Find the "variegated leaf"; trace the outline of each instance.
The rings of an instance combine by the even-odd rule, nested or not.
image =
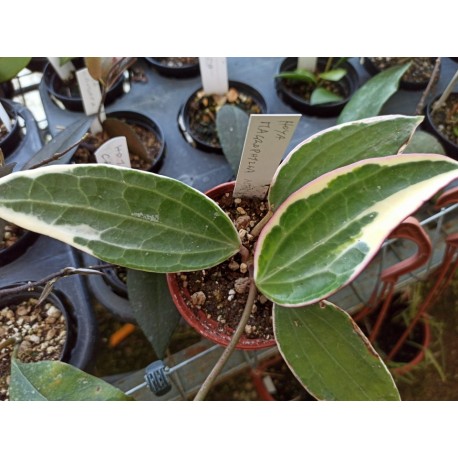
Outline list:
[[[240,245],[240,239],[231,221],[216,203],[198,191],[176,180],[142,171],[109,165],[93,164],[89,165],[57,165],[12,174],[0,179],[0,217],[32,231],[42,233],[71,245],[107,262],[140,270],[159,272],[171,272],[195,270],[216,265],[237,252]]]
[[[270,187],[269,196],[269,201],[272,207],[276,208],[296,190],[327,172],[363,159],[397,154],[410,140],[417,126],[422,122],[423,118],[419,116],[413,117],[398,115],[386,115],[343,124],[324,130],[310,137],[292,150],[279,167]]]
[[[255,253],[255,282],[266,297],[279,304],[294,306],[314,303],[330,295],[356,277],[376,253],[388,234],[427,199],[458,176],[458,162],[440,155],[428,154],[412,154],[391,156],[364,160],[329,173],[298,190],[280,206],[261,233]]]

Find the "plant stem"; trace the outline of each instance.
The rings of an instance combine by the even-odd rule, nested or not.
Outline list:
[[[88,134],[86,132],[81,139],[66,149],[62,152],[56,153],[54,154],[50,157],[36,164],[29,167],[29,169],[35,169],[54,161],[58,159],[63,156],[70,151],[75,147],[77,147],[80,143],[84,141]]]
[[[435,62],[435,63],[430,79],[426,88],[422,95],[422,96],[416,108],[415,115],[422,115],[425,104],[426,99],[433,89],[437,83],[439,78],[438,78],[440,67],[441,58],[439,56]]]
[[[9,338],[3,342],[0,343],[0,350],[9,346],[16,344],[17,341],[16,340],[14,337],[10,337],[12,338]]]
[[[54,282],[58,279],[67,277],[72,275],[81,274],[93,274],[104,275],[104,273],[95,270],[84,268],[80,268],[66,267],[57,272],[49,275],[40,280],[34,281],[29,281],[21,285],[13,287],[5,288],[0,290],[0,298],[7,295],[30,290],[30,289],[35,287],[44,285],[52,281]]]
[[[260,233],[263,228],[271,218],[273,214],[272,210],[269,210],[263,218],[257,224],[250,233],[253,237],[257,237]]]
[[[250,277],[251,282],[247,300],[241,319],[229,344],[226,348],[200,388],[193,401],[203,401],[208,393],[214,382],[235,349],[235,347],[243,333],[251,313],[252,308],[257,292],[256,286],[252,277]]]

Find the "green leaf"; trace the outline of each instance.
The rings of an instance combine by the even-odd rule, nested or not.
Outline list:
[[[319,78],[324,80],[331,81],[335,81],[333,82],[340,81],[347,73],[346,69],[341,68],[336,68],[336,69],[325,72],[319,74]]]
[[[386,101],[398,90],[400,80],[409,67],[410,63],[400,66],[395,66],[381,72],[370,79],[355,92],[337,119],[337,124],[365,118],[378,115]]]
[[[126,401],[134,399],[111,385],[68,364],[58,361],[44,361],[32,363],[23,363],[13,357],[11,365],[10,396],[10,400],[15,401]]]
[[[322,176],[297,191],[278,208],[259,236],[255,253],[254,279],[258,289],[275,303],[292,306],[314,303],[332,294],[355,278],[374,256],[389,233],[426,200],[458,176],[458,162],[440,155],[410,154],[363,160]]]
[[[230,164],[234,174],[237,174],[245,139],[248,124],[249,120],[249,116],[241,109],[233,105],[225,105],[217,112],[216,123],[217,131],[224,155]]]
[[[136,321],[151,344],[155,353],[159,359],[163,359],[171,337],[180,319],[180,315],[177,310],[169,291],[165,275],[128,269],[127,280],[127,284],[130,304],[132,307]]]
[[[295,376],[310,393],[319,400],[360,401],[401,400],[393,379],[386,366],[356,324],[348,314],[329,302],[315,304],[300,308],[290,309],[274,305],[274,332],[280,352]]]
[[[276,75],[276,78],[292,79],[293,80],[304,81],[304,82],[316,84],[317,83],[317,79],[315,75],[311,72],[305,69],[297,69],[293,71],[283,72],[282,72]]]
[[[0,57],[0,83],[11,80],[13,78],[23,69],[30,63],[31,57]]]
[[[62,66],[69,62],[71,62],[71,60],[75,57],[59,57],[59,65]]]
[[[133,128],[126,123],[118,119],[108,117],[103,123],[103,128],[110,138],[113,138],[119,136],[125,136],[126,138],[128,148],[130,152],[137,155],[144,160],[148,160],[148,152],[145,146],[136,133]]]
[[[148,172],[109,165],[92,164],[88,165],[56,165],[10,174],[0,180],[0,217],[27,229],[58,239],[107,262],[134,269],[158,272],[172,272],[196,270],[216,265],[239,251],[240,239],[232,222],[216,203],[198,191],[176,180]]]
[[[70,148],[70,150],[64,155],[53,161],[52,164],[61,164],[68,163],[77,149],[77,146],[71,148],[75,143],[79,142],[87,132],[93,122],[94,116],[89,116],[77,121],[58,134],[34,155],[29,160],[24,166],[23,169],[28,169],[40,163],[45,160],[49,159],[56,154],[61,153]]]
[[[315,89],[312,93],[310,99],[310,105],[316,105],[328,103],[337,102],[343,100],[343,97],[328,90],[324,88],[320,87]]]
[[[320,132],[301,143],[287,156],[280,166],[269,190],[269,199],[270,205],[276,208],[295,191],[323,174],[360,160],[372,157],[378,157],[396,154],[407,144],[417,126],[422,122],[423,117],[410,117],[398,115],[391,115],[371,118],[335,126]]]
[[[429,133],[421,130],[415,132],[410,142],[404,151],[404,154],[417,153],[428,153],[441,154],[446,155],[445,151],[441,144],[436,137]]]

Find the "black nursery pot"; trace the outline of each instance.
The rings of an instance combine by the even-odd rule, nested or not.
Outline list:
[[[22,256],[32,245],[36,240],[38,238],[38,234],[34,232],[22,229],[22,233],[13,244],[2,249],[0,249],[0,267],[8,264],[12,262]]]
[[[343,100],[336,102],[332,102],[324,104],[312,105],[299,95],[286,86],[284,79],[280,78],[275,78],[275,86],[279,97],[287,104],[301,113],[314,116],[323,117],[332,117],[336,116],[342,111],[344,107],[358,87],[359,79],[356,71],[350,63],[346,62],[340,66],[348,72],[338,83],[342,88],[345,95]],[[294,71],[297,67],[297,57],[288,57],[281,62],[278,73],[290,71]],[[327,58],[318,58],[318,68],[323,71]]]
[[[434,123],[431,113],[432,107],[436,101],[440,98],[441,94],[425,106],[424,110],[425,118],[423,122],[424,128],[435,136],[440,142],[444,148],[448,156],[458,161],[458,144],[454,143],[439,130]],[[458,93],[453,93],[448,97],[453,96],[458,98]]]
[[[166,77],[185,78],[189,78],[194,77],[199,75],[200,71],[199,65],[198,58],[191,58],[196,60],[194,62],[188,63],[184,63],[180,66],[168,65],[166,59],[168,58],[160,57],[145,57],[146,61],[160,74]]]
[[[222,149],[220,145],[215,146],[208,139],[204,138],[192,128],[191,111],[191,107],[195,104],[195,100],[198,93],[204,90],[202,87],[192,93],[180,111],[179,116],[179,127],[185,138],[197,148],[203,151],[222,154]],[[229,80],[229,88],[234,88],[241,94],[251,97],[253,101],[259,108],[259,113],[262,114],[267,112],[267,105],[262,95],[254,88],[244,83],[236,81]],[[210,130],[214,130],[216,133],[216,121],[208,124]],[[188,140],[190,135],[192,141]]]
[[[149,131],[154,133],[160,143],[160,149],[149,170],[152,172],[158,172],[163,163],[166,152],[166,147],[165,138],[162,130],[158,124],[151,118],[140,113],[131,111],[116,111],[107,114],[107,117],[113,117],[119,119],[124,119],[127,124],[140,126]]]
[[[84,107],[77,83],[76,77],[67,84],[61,80],[53,68],[51,64],[47,64],[44,69],[43,76],[43,80],[47,90],[50,95],[57,100],[62,103],[67,110],[79,112],[84,112]],[[106,106],[112,103],[118,98],[124,94],[123,84],[125,79],[122,75],[107,93],[104,104]],[[80,59],[73,62],[77,70],[84,66],[84,62]]]
[[[18,119],[19,115],[14,106],[11,102],[6,99],[0,99],[0,101],[12,122],[12,130],[3,137],[0,141],[0,147],[2,150],[5,158],[11,155],[17,148],[21,142],[23,137],[23,133]]]

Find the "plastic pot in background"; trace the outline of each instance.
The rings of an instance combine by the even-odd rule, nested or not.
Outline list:
[[[37,233],[23,229],[6,222],[4,229],[4,233],[9,232],[9,240],[5,241],[5,234],[2,234],[0,248],[0,266],[7,265],[20,257],[29,249],[38,237]]]
[[[198,57],[183,58],[177,57],[145,57],[146,61],[161,75],[166,77],[187,78],[198,76],[200,72]]]
[[[215,109],[216,103],[212,102],[212,95],[203,94],[203,89],[201,88],[193,92],[184,105],[179,114],[179,126],[185,138],[194,146],[202,151],[218,153],[222,153],[222,149],[217,135],[216,126],[216,113]],[[240,96],[233,104],[250,114],[263,114],[267,112],[267,105],[262,95],[254,88],[244,83],[236,81],[229,80],[229,91],[233,88]],[[252,106],[247,112],[247,107],[252,100]]]
[[[440,95],[426,105],[424,112],[425,118],[423,122],[424,128],[435,136],[443,146],[448,156],[458,161],[458,143],[454,143],[449,137],[444,134],[442,129],[439,127],[444,118],[445,114],[436,112],[437,114],[433,116],[431,112],[433,104],[442,96]],[[458,93],[450,93],[446,103],[453,102],[454,104],[458,103]]]
[[[5,132],[0,138],[0,148],[2,149],[4,157],[6,158],[11,155],[12,155],[19,145],[24,135],[21,128],[19,121],[19,115],[17,111],[16,107],[11,101],[2,98],[0,101],[2,105],[7,113],[11,121],[12,128],[10,132]],[[2,131],[7,129],[3,126]]]
[[[427,58],[423,57],[413,57],[411,66],[402,77],[399,85],[401,89],[410,90],[421,90],[426,88],[433,70],[436,58],[434,57]],[[400,65],[407,62],[406,58],[393,57],[393,63],[390,65],[384,61],[383,68],[378,66],[370,57],[365,57],[362,64],[369,74],[373,76],[377,74],[381,71],[395,65]],[[424,62],[428,64],[431,71],[429,74],[421,75],[419,69]],[[383,59],[390,59],[388,58],[380,58]]]
[[[83,104],[76,78],[77,77],[72,78],[69,82],[63,82],[57,74],[51,64],[47,64],[44,69],[43,74],[43,82],[51,98],[63,105],[64,108],[71,111],[82,112],[84,111]],[[109,91],[107,92],[105,100],[105,106],[109,105],[124,94],[124,88],[123,88],[125,77],[121,76]],[[84,61],[81,59],[77,59],[74,63],[77,70],[84,67]]]
[[[189,306],[190,294],[188,288],[183,286],[180,280],[180,274],[167,274],[167,281],[172,298],[178,310],[187,323],[203,336],[214,342],[223,346],[227,346],[231,340],[234,329],[227,326],[210,317],[199,308]],[[277,345],[272,335],[269,339],[259,338],[250,338],[243,334],[236,347],[237,349],[254,350],[271,347]],[[236,182],[231,182],[219,185],[206,192],[206,195],[216,201],[227,193],[231,193]]]
[[[147,132],[151,133],[155,138],[155,144],[149,145],[144,143],[150,155],[151,164],[140,167],[136,167],[132,159],[134,158],[132,150],[130,151],[131,157],[132,167],[153,172],[158,172],[162,165],[166,152],[166,145],[163,132],[157,123],[150,117],[134,111],[116,111],[107,114],[107,118],[113,118],[120,119],[132,127],[137,126]],[[95,158],[91,151],[85,148],[84,143],[82,143],[71,160],[80,163],[95,162]],[[102,142],[97,142],[97,145],[93,144],[95,150],[98,144],[102,144]],[[91,143],[91,140],[86,140],[86,143]]]
[[[293,86],[298,86],[304,83],[293,81],[289,87],[285,78],[275,78],[275,87],[278,95],[285,103],[301,113],[308,115],[320,117],[332,117],[336,116],[342,111],[344,107],[358,87],[359,83],[358,73],[350,63],[346,62],[339,66],[347,71],[346,75],[337,83],[345,94],[343,100],[323,104],[311,105],[304,97],[293,90]],[[277,73],[293,71],[297,68],[297,57],[287,57],[280,65]],[[324,70],[327,58],[318,58],[318,67],[320,71]]]

